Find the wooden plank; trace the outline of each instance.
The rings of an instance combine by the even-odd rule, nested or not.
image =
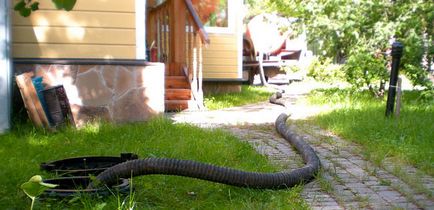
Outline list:
[[[77,28],[71,27],[67,28],[61,27],[27,27],[17,26],[13,28],[14,39],[14,43],[45,43],[64,44],[62,43],[71,44],[105,44],[110,45],[114,44],[121,45],[135,45],[135,35],[136,33],[134,29],[114,29],[92,28]]]
[[[69,45],[65,44],[24,44],[15,43],[13,46],[13,57],[18,58],[85,58],[90,58],[113,59],[136,59],[136,54],[135,45],[89,45],[73,44]]]
[[[186,53],[185,55],[186,47],[185,43],[186,41],[186,32],[185,34],[186,17],[185,12],[186,8],[184,2],[179,0],[175,0],[171,2],[169,10],[169,28],[170,32],[169,39],[169,46],[170,52],[169,57],[169,62],[175,64],[175,68],[170,68],[170,75],[183,75],[178,72],[182,70],[181,68],[186,59]]]
[[[165,111],[179,111],[184,110],[189,108],[189,105],[190,101],[188,100],[166,100],[165,103]]]
[[[67,27],[88,27],[111,28],[122,28],[135,29],[135,13],[125,13],[103,12],[99,12],[73,11],[64,13],[60,13],[57,11],[53,11],[41,10],[34,13],[29,17],[22,17],[16,12],[13,13],[13,26],[45,26],[56,27],[60,26]]]
[[[165,94],[165,99],[168,100],[187,100],[191,99],[191,90],[189,89],[166,89]]]
[[[38,97],[35,89],[32,82],[31,78],[33,75],[33,73],[25,73],[20,75],[16,76],[16,81],[18,86],[26,108],[29,116],[33,123],[38,126],[49,128],[49,124],[46,116]]]
[[[165,87],[168,88],[177,88],[186,89],[190,88],[190,85],[186,77],[184,76],[166,76],[165,79]]]
[[[31,120],[36,126],[42,126],[42,122],[37,112],[34,104],[27,88],[26,81],[26,76],[23,74],[21,75],[16,76],[16,82],[21,94],[24,104],[24,105]]]

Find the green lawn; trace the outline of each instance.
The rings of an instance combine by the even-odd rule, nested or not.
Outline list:
[[[236,106],[240,106],[248,104],[255,103],[268,100],[273,91],[265,87],[261,86],[253,86],[243,85],[240,93],[231,93],[209,94],[205,95],[205,99],[204,102],[206,107],[210,110],[214,110],[232,107]]]
[[[0,166],[0,209],[29,209],[31,200],[18,188],[33,175],[40,174],[47,179],[52,175],[39,171],[39,164],[42,162],[70,157],[94,155],[106,155],[117,156],[122,152],[135,152],[142,158],[149,157],[162,157],[194,160],[251,171],[271,172],[281,170],[277,166],[271,165],[266,158],[255,152],[251,146],[240,141],[235,137],[220,130],[205,130],[185,124],[173,124],[169,121],[161,118],[145,123],[139,123],[117,126],[107,124],[97,125],[90,125],[81,130],[65,129],[55,133],[46,133],[27,125],[19,127],[7,134],[0,136],[0,158],[3,162]],[[133,178],[133,184],[136,189],[133,200],[135,204],[135,209],[282,209],[307,209],[306,205],[299,195],[301,187],[284,190],[258,190],[239,188],[195,179],[171,176],[154,175]],[[95,198],[81,197],[59,201],[37,201],[34,209],[96,209],[105,205],[104,209],[127,209],[128,205],[122,206],[122,200],[130,198],[115,196],[104,198]]]
[[[313,91],[308,98],[312,105],[331,107],[331,111],[323,113],[312,118],[312,124],[316,124],[335,133],[344,138],[358,143],[362,145],[365,151],[364,152],[369,158],[379,163],[385,158],[390,158],[397,161],[411,164],[431,175],[434,175],[434,101],[431,99],[422,101],[417,99],[421,97],[421,92],[413,91],[403,93],[403,103],[400,117],[385,118],[386,97],[379,99],[374,97],[368,92],[361,92],[346,90],[330,89],[332,90],[321,90]]]

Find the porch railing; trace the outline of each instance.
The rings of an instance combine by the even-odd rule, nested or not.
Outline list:
[[[166,75],[171,76],[187,76],[191,86],[192,96],[198,103],[199,108],[203,108],[202,74],[203,52],[203,47],[210,43],[210,41],[201,21],[192,4],[191,0],[166,0],[166,1],[151,8],[149,12],[148,20],[147,24],[148,28],[147,38],[148,42],[151,46],[151,58],[155,61],[166,63]]]

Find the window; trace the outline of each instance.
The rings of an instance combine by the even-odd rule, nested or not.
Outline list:
[[[217,33],[222,32],[230,32],[232,28],[232,22],[230,18],[233,18],[230,9],[231,11],[229,0],[191,0],[202,22],[208,31]]]

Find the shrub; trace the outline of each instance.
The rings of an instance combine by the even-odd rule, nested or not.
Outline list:
[[[388,76],[386,65],[387,62],[384,56],[380,52],[376,55],[370,54],[367,50],[363,49],[359,49],[352,52],[343,68],[345,75],[345,79],[356,88],[361,89],[359,88],[367,87],[370,91],[375,93],[376,90],[383,91],[384,87],[384,83],[387,80]],[[378,86],[376,84],[380,85]]]
[[[326,58],[322,59],[318,57],[314,57],[314,58],[308,68],[308,73],[307,75],[319,81],[329,82],[330,83],[337,80],[344,80],[344,73],[342,70],[341,65],[335,64],[332,63],[332,59],[330,58]]]

